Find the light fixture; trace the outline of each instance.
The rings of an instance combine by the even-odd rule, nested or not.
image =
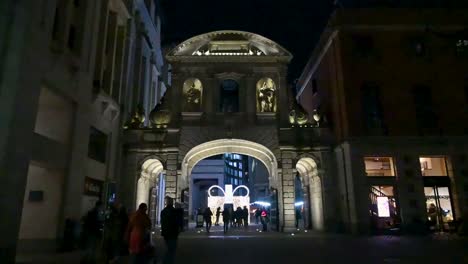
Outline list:
[[[319,123],[321,119],[321,117],[317,110],[315,108],[314,110],[313,119],[317,122],[317,126],[320,126],[320,123]]]

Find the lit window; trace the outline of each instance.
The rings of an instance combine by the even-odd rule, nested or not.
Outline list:
[[[446,157],[420,157],[419,160],[420,160],[420,164],[421,172],[422,176],[448,176],[447,171],[446,161]]]
[[[395,174],[393,158],[389,157],[364,157],[365,169],[367,177],[368,176],[395,176]]]
[[[397,224],[396,217],[398,213],[396,202],[394,196],[394,186],[371,186],[369,195],[370,201],[370,209],[369,207],[370,216],[374,218],[374,221],[372,221],[376,226],[373,228],[379,229],[390,228]]]

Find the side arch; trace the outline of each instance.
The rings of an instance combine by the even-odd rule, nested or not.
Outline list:
[[[296,169],[300,177],[307,194],[306,197],[307,201],[304,201],[306,206],[306,211],[309,216],[310,214],[310,221],[313,229],[320,230],[324,230],[323,196],[322,189],[322,180],[319,176],[318,171],[318,165],[315,159],[310,155],[303,155],[298,158],[296,165]]]

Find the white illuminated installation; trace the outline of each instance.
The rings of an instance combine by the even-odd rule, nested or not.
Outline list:
[[[378,217],[390,217],[390,214],[388,197],[377,197]]]
[[[208,190],[208,206],[213,213],[213,217],[212,222],[214,222],[215,218],[215,213],[218,207],[224,210],[224,204],[233,204],[233,210],[236,210],[239,206],[243,209],[245,205],[250,213],[250,204],[249,189],[246,185],[241,185],[237,187],[233,190],[232,185],[226,183],[224,191],[221,186],[215,185],[211,186]],[[215,188],[221,191],[224,196],[211,196],[211,190]],[[241,189],[245,189],[247,192],[247,194],[243,196],[234,196],[235,192]],[[220,217],[220,223],[222,223],[222,217]],[[250,216],[249,221],[250,223]]]

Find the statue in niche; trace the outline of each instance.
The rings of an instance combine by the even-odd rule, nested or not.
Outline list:
[[[258,111],[261,112],[276,112],[276,101],[275,86],[273,80],[269,78],[265,78],[261,80],[260,80],[258,84],[257,83],[258,95]]]
[[[201,88],[201,84],[199,80],[195,79],[191,81],[185,81],[184,86],[184,111],[191,112],[195,112],[200,111],[201,101],[201,94],[202,96]],[[189,84],[191,82],[190,86]]]

